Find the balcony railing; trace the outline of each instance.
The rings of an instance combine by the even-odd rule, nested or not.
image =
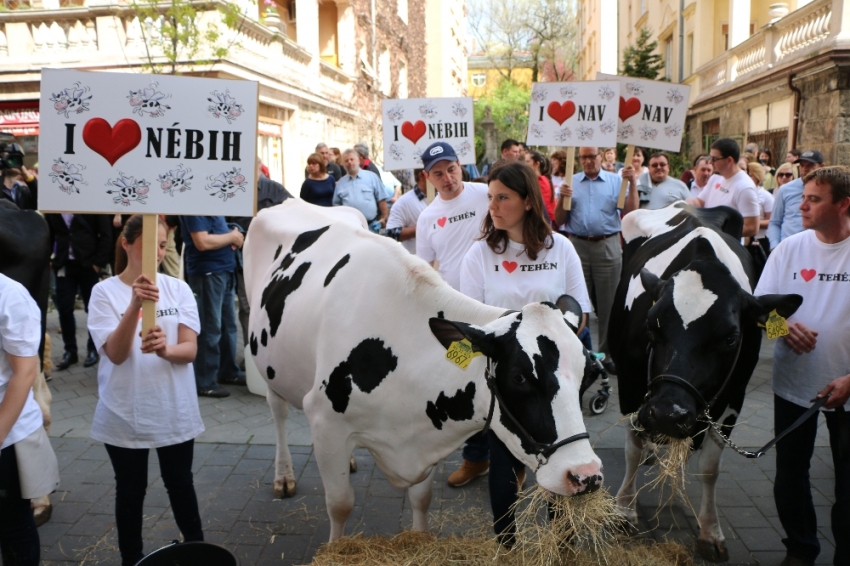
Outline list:
[[[793,12],[776,22],[767,26],[745,41],[697,69],[698,87],[695,100],[707,99],[725,90],[769,71],[836,48],[840,37],[846,37],[850,30],[841,30],[841,22],[848,17],[843,12],[850,10],[850,6],[845,6],[846,0],[816,0]]]

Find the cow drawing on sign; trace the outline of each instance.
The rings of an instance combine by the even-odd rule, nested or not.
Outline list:
[[[235,167],[227,171],[221,173],[217,176],[212,176],[208,177],[209,183],[206,187],[212,196],[217,196],[221,198],[225,201],[235,196],[237,190],[246,191],[247,178],[241,173],[241,169]]]
[[[52,95],[50,100],[54,102],[54,108],[58,114],[62,114],[65,118],[69,118],[69,114],[74,113],[79,114],[90,109],[89,104],[92,95],[84,96],[91,89],[88,87],[81,87],[79,81],[72,86]]]
[[[174,197],[174,190],[181,193],[191,189],[190,182],[194,176],[188,175],[192,169],[184,168],[181,163],[176,169],[170,170],[163,175],[159,175],[157,179],[164,193]]]
[[[131,202],[137,202],[141,204],[146,204],[147,195],[150,189],[149,183],[143,179],[137,181],[133,176],[126,176],[121,172],[118,179],[111,179],[106,183],[117,188],[110,190],[106,190],[107,194],[114,194],[113,202],[125,206],[129,206]]]
[[[151,117],[159,117],[164,116],[166,110],[170,110],[170,106],[164,104],[160,101],[170,96],[156,90],[156,83],[150,87],[135,91],[131,91],[127,98],[129,99],[129,103],[133,108],[132,113],[144,116],[146,112]]]
[[[601,462],[589,443],[580,408],[580,394],[589,358],[560,310],[550,303],[531,303],[518,312],[484,305],[452,289],[429,264],[390,240],[367,232],[364,216],[350,207],[317,208],[295,198],[264,211],[253,221],[244,246],[246,288],[251,306],[249,328],[250,352],[268,386],[267,398],[275,422],[278,441],[273,488],[276,497],[294,497],[297,485],[285,430],[289,404],[303,409],[309,421],[330,520],[330,540],[339,539],[354,504],[355,492],[349,481],[349,459],[355,447],[366,447],[392,486],[408,488],[415,530],[426,531],[432,485],[439,460],[457,449],[465,439],[489,425],[516,458],[535,469],[539,485],[556,494],[572,496],[597,490],[603,482]],[[457,366],[452,355],[465,339],[472,358]],[[352,301],[351,291],[369,281],[372,288]],[[404,317],[386,316],[404,304]]]
[[[56,159],[49,175],[53,182],[58,182],[60,190],[68,194],[72,194],[73,192],[80,193],[79,185],[86,185],[87,183],[79,172],[86,167],[65,162],[62,158]]]
[[[207,108],[215,118],[224,117],[229,125],[245,111],[241,104],[236,103],[235,99],[230,95],[228,90],[221,94],[217,91],[212,91],[213,98],[206,99],[213,104]]]

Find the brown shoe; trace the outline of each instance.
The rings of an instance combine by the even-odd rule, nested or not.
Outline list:
[[[489,471],[489,460],[481,462],[472,462],[464,459],[461,467],[450,475],[447,480],[448,485],[452,487],[462,487],[477,477],[486,475]]]

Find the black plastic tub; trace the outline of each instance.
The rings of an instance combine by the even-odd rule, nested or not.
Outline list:
[[[214,544],[203,542],[175,542],[150,553],[135,565],[138,566],[239,566],[239,562],[231,552],[224,548]]]

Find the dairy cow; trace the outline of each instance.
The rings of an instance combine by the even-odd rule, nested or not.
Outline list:
[[[361,213],[345,207],[327,209],[292,200],[262,211],[253,222],[245,244],[245,274],[251,307],[249,340],[252,356],[268,384],[268,399],[277,427],[277,452],[274,488],[276,497],[293,496],[296,485],[285,429],[288,403],[303,408],[309,422],[331,522],[330,540],[340,538],[354,502],[354,492],[349,482],[349,458],[356,447],[366,447],[394,486],[407,488],[413,510],[413,529],[425,531],[435,465],[474,433],[482,430],[492,409],[491,428],[517,457],[537,471],[538,482],[553,493],[572,495],[597,489],[602,483],[602,464],[589,445],[579,405],[579,391],[587,360],[581,345],[554,304],[532,304],[517,312],[486,306],[451,289],[428,264],[405,251],[397,242],[369,233]],[[492,381],[484,376],[490,359]]]
[[[624,415],[636,413],[631,425],[627,426],[626,451],[626,476],[617,496],[618,508],[630,521],[635,522],[635,479],[645,442],[660,434],[675,438],[693,437],[695,449],[700,448],[699,469],[703,490],[699,514],[700,532],[697,543],[698,552],[709,561],[728,561],[723,533],[717,519],[714,491],[724,442],[708,424],[709,417],[729,435],[743,404],[746,387],[758,360],[761,338],[760,324],[774,308],[784,317],[792,315],[803,301],[798,295],[751,296],[757,279],[749,254],[740,243],[742,221],[739,213],[729,208],[695,209],[680,201],[660,210],[638,210],[623,218],[623,233],[626,243],[623,270],[608,331],[611,353],[617,366],[621,410]]]

